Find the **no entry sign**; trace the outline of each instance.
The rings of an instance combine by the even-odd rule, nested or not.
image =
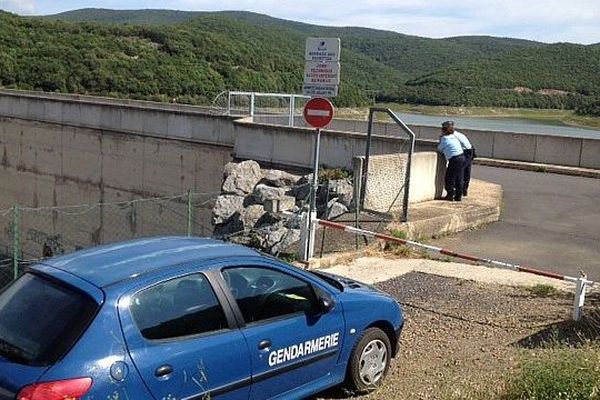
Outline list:
[[[331,102],[324,98],[313,98],[306,103],[303,114],[305,119],[308,124],[315,128],[322,128],[328,125],[332,121],[334,114],[334,108]]]

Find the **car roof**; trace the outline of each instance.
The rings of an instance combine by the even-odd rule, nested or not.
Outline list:
[[[242,246],[206,238],[184,237],[154,237],[134,240],[96,247],[75,252],[44,261],[44,264],[77,276],[99,287],[105,287],[126,279],[167,267],[195,261],[203,261],[217,258],[243,256],[256,256],[260,254],[256,251]]]

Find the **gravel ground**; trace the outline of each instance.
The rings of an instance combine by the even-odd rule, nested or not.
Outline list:
[[[539,346],[553,334],[571,332],[575,326],[569,322],[573,295],[560,292],[550,297],[536,297],[524,288],[487,284],[414,272],[405,275],[375,285],[399,299],[404,306],[406,321],[401,341],[401,350],[382,388],[371,395],[359,397],[366,399],[455,399],[468,398],[477,393],[501,390],[503,378],[516,364],[523,349]],[[341,389],[334,389],[313,399],[339,399],[353,397]],[[598,307],[598,299],[590,298],[586,303],[587,312]]]

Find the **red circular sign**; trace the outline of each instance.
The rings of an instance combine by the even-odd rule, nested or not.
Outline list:
[[[334,114],[334,108],[332,104],[328,99],[322,98],[313,98],[307,102],[304,108],[304,117],[307,123],[313,127],[318,128],[322,128],[328,125],[332,121]]]

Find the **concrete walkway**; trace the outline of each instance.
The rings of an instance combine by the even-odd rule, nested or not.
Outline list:
[[[539,284],[549,285],[564,291],[574,291],[575,286],[567,282],[514,271],[450,262],[421,259],[391,259],[379,257],[362,257],[350,262],[339,264],[322,270],[347,277],[369,284],[373,284],[386,281],[411,272],[419,272],[441,276],[475,281],[480,283],[513,286],[533,286]]]
[[[504,207],[500,221],[477,230],[468,231],[444,238],[432,241],[434,245],[478,256],[521,264],[570,275],[578,276],[580,270],[586,271],[592,280],[600,279],[600,180],[596,179],[480,166],[474,166],[474,177],[502,185],[504,192]]]

